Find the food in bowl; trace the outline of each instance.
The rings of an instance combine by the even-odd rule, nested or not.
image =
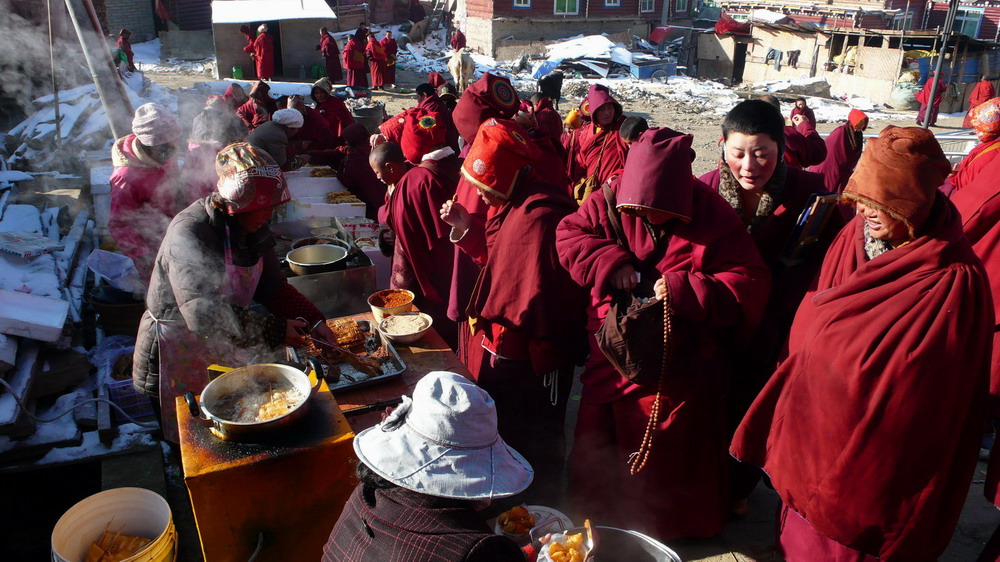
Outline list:
[[[528,510],[525,506],[515,506],[514,508],[500,514],[498,518],[498,523],[500,527],[504,532],[517,535],[527,534],[531,528],[535,526],[535,518]]]
[[[584,536],[583,532],[567,536],[565,542],[550,542],[548,550],[548,558],[554,562],[583,562],[586,556],[587,550],[584,544]]]
[[[382,308],[394,308],[412,303],[413,298],[413,294],[409,291],[398,289],[389,289],[374,293],[369,299],[369,304]]]
[[[107,528],[97,540],[92,542],[86,554],[84,562],[104,562],[122,560],[132,557],[147,547],[154,540],[143,537],[126,535],[111,529],[114,520],[108,523]],[[124,528],[123,524],[118,528]]]
[[[403,336],[415,334],[424,330],[430,326],[430,321],[422,315],[416,314],[406,314],[402,315],[395,315],[387,317],[380,325],[380,329],[385,333],[392,336]]]

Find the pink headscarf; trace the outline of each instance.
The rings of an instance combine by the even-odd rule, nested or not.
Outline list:
[[[987,142],[997,139],[1000,135],[1000,97],[995,97],[977,106],[971,110],[970,115],[972,127],[979,138],[981,142]]]

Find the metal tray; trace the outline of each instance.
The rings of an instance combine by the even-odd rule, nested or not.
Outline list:
[[[388,354],[388,359],[382,363],[383,375],[375,377],[371,377],[363,373],[358,372],[354,367],[344,363],[335,364],[341,371],[341,378],[336,384],[330,385],[330,391],[335,394],[342,392],[379,384],[398,378],[406,369],[406,365],[392,344],[377,330],[372,322],[367,320],[357,320],[358,324],[364,332],[373,334],[380,339]],[[301,363],[305,356],[298,349],[288,348],[289,359],[297,363]]]

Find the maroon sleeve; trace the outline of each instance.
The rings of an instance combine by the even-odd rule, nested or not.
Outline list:
[[[488,258],[488,254],[484,220],[479,214],[471,214],[472,221],[464,236],[456,244],[463,252],[471,257],[478,265],[482,266],[486,264]]]
[[[273,295],[267,302],[262,303],[268,311],[275,316],[288,319],[303,318],[311,325],[326,318],[313,303],[294,287],[286,282]]]
[[[631,255],[613,241],[607,225],[607,202],[601,193],[594,193],[578,211],[563,218],[556,230],[556,246],[560,262],[578,284],[591,290],[593,296],[597,297],[606,294],[612,274],[631,261]]]

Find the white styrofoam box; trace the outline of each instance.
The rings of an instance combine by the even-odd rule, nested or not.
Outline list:
[[[69,306],[68,301],[0,289],[0,333],[16,336],[21,336],[41,341],[52,342],[57,341],[61,336],[67,317]]]
[[[109,221],[111,201],[110,200],[110,193],[100,193],[102,194],[93,193],[92,195],[96,226],[103,232],[107,230],[108,221]]]
[[[105,194],[110,193],[110,179],[114,169],[114,166],[95,166],[90,169],[90,175],[91,193],[95,195],[98,194]]]
[[[293,198],[310,197],[322,197],[331,192],[337,192],[346,191],[345,187],[337,177],[312,177],[308,175],[308,171],[305,172],[301,169],[285,173],[285,178]]]
[[[340,203],[336,204],[326,203],[324,198],[311,198],[294,199],[285,205],[285,215],[283,220],[290,221],[316,217],[332,217],[336,218],[355,217],[364,217],[366,213],[366,207],[364,203]]]

